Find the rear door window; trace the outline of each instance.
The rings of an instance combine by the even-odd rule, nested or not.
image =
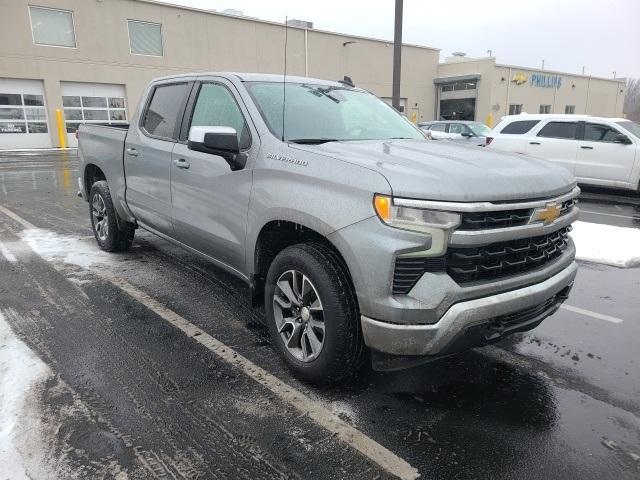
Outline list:
[[[578,123],[576,122],[549,122],[541,129],[537,136],[541,137],[563,139],[575,139]]]
[[[514,134],[512,135],[520,134],[524,134],[530,131],[533,127],[539,123],[539,120],[525,120],[521,121],[515,121],[510,123],[503,128],[500,132],[502,134]]]
[[[616,136],[620,134],[620,132],[612,127],[602,124],[586,123],[585,127],[584,136],[584,141],[599,142],[605,142],[614,143]]]
[[[150,135],[167,139],[177,140],[176,127],[178,123],[178,117],[182,112],[182,108],[185,98],[188,93],[189,84],[185,83],[160,85],[155,88],[153,95],[143,118],[142,127]]]

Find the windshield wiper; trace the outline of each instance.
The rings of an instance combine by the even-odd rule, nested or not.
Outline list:
[[[326,87],[328,88],[315,87],[315,88],[308,85],[302,84],[303,87],[308,89],[310,93],[314,95],[319,97],[324,96],[329,99],[336,103],[340,103],[341,100],[328,93],[338,87]]]
[[[320,138],[310,138],[306,139],[302,138],[303,139],[289,139],[286,141],[293,143],[300,144],[317,145],[330,142],[334,142],[339,141],[338,139]]]

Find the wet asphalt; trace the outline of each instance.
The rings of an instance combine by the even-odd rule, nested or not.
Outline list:
[[[389,373],[361,372],[355,379],[322,389],[299,382],[285,369],[260,322],[263,313],[249,308],[247,286],[212,265],[139,229],[132,250],[115,256],[111,270],[132,285],[330,411],[413,466],[424,479],[636,479],[640,477],[640,268],[623,269],[582,262],[568,305],[622,319],[616,324],[563,308],[532,331],[511,337],[498,344],[404,371]],[[21,236],[24,226],[0,212],[0,241],[16,255],[16,263],[0,259],[0,308],[16,334],[55,372],[40,391],[37,404],[41,420],[52,427],[47,455],[61,469],[55,477],[112,478],[125,474],[130,478],[393,478],[371,458],[355,450],[238,369],[225,362],[108,281],[79,266],[51,262],[34,254]],[[39,228],[89,243],[91,234],[87,205],[76,197],[77,158],[72,154],[26,155],[0,154],[0,204]],[[640,229],[640,196],[587,188],[581,200],[581,220]]]

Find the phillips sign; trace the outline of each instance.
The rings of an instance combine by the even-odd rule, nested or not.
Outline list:
[[[537,73],[530,76],[530,84],[535,87],[552,88],[559,89],[562,84],[562,77],[558,75],[550,75]]]

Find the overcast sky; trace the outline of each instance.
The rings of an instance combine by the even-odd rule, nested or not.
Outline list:
[[[462,51],[473,57],[487,56],[487,50],[492,49],[499,63],[539,68],[544,58],[546,69],[581,73],[583,65],[587,74],[609,77],[616,71],[618,77],[640,77],[640,0],[448,0],[404,0],[404,42],[440,48],[442,59],[455,51]],[[315,28],[389,40],[393,40],[394,0],[163,0],[167,2],[220,11],[229,8],[241,10],[247,15],[283,23],[285,16],[312,21]]]

